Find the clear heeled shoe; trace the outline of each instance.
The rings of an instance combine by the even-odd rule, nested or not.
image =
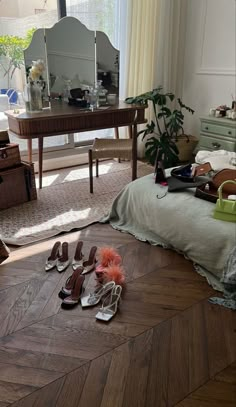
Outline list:
[[[45,271],[47,272],[51,270],[55,267],[56,267],[58,258],[60,255],[59,250],[62,242],[58,241],[53,245],[50,255],[46,261],[45,266]]]
[[[89,294],[89,295],[82,297],[81,298],[81,303],[82,307],[85,307],[94,306],[98,304],[102,298],[103,297],[109,293],[113,288],[115,285],[115,284],[112,280],[104,285],[97,288],[94,292]]]
[[[111,320],[115,315],[117,312],[120,299],[122,291],[122,287],[119,285],[115,285],[112,289],[110,295],[111,296],[105,297],[102,307],[96,315],[96,319],[107,322]]]
[[[57,260],[56,267],[57,267],[57,271],[60,273],[66,270],[67,267],[69,266],[70,262],[68,254],[68,242],[63,242],[62,245],[62,253]]]
[[[73,270],[75,270],[79,267],[81,267],[83,266],[83,262],[84,256],[82,252],[83,242],[84,241],[78,241],[76,248],[74,257],[72,261],[72,266]]]

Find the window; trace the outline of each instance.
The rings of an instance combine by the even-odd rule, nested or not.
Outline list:
[[[24,4],[24,0],[0,0],[0,36],[7,35],[12,35],[24,38],[31,28],[52,27],[58,20],[58,12],[63,11],[64,4],[64,14],[78,18],[84,25],[91,30],[96,30],[105,32],[113,45],[118,48],[117,42],[119,25],[119,13],[117,13],[119,0],[32,0],[27,3],[27,9]],[[113,129],[108,129],[95,132],[81,133],[70,135],[60,135],[60,136],[44,138],[44,157],[48,156],[53,158],[73,154],[73,149],[90,144],[95,137],[107,137],[113,135]],[[17,69],[13,76],[10,87],[16,89],[19,95],[18,103],[24,105],[22,93],[23,93],[25,73],[23,69]],[[27,144],[25,140],[13,139],[11,140],[20,144],[20,149],[23,154],[27,152]],[[0,88],[6,88],[7,86],[3,73],[0,69]],[[33,140],[33,150],[37,152],[37,140]],[[58,11],[58,4],[62,8]],[[83,147],[80,151],[84,152]]]

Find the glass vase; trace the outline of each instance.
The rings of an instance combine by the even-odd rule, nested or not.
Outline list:
[[[26,102],[26,110],[29,112],[38,113],[36,112],[41,112],[43,107],[42,100],[42,92],[41,88],[40,83],[39,83],[35,81],[31,81],[27,83]]]

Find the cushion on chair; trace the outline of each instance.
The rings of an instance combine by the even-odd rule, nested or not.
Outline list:
[[[132,155],[132,140],[130,139],[100,139],[96,138],[93,145],[92,150],[92,154],[93,158],[118,158],[131,159]]]

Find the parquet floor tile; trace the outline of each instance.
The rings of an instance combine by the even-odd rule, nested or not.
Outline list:
[[[9,259],[0,266],[0,407],[112,407],[219,407],[236,406],[236,312],[208,303],[208,298],[216,293],[199,274],[195,272],[192,264],[177,253],[137,241],[132,236],[113,230],[110,226],[95,224],[79,232],[64,235],[12,251]],[[71,273],[71,267],[61,274],[54,270],[45,274],[44,264],[55,241],[68,241],[70,255],[72,259],[78,239],[84,240],[84,252],[87,257],[91,246],[111,245],[119,250],[126,273],[126,283],[118,313],[109,324],[96,321],[95,317],[98,307],[82,309],[80,305],[71,310],[62,310],[58,293]],[[85,292],[89,293],[96,285],[93,273],[86,276]]]

